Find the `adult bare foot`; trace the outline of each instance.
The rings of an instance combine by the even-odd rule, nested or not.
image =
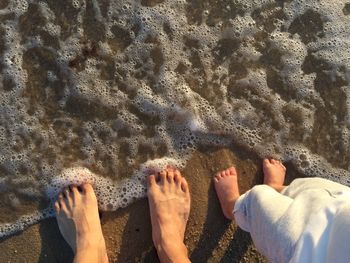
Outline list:
[[[283,186],[285,178],[286,168],[280,161],[273,159],[264,159],[263,162],[264,182],[264,184],[268,185],[276,190],[276,191],[280,192],[285,188],[284,184]]]
[[[233,212],[234,207],[236,200],[240,197],[237,179],[237,173],[235,167],[230,167],[230,168],[217,173],[214,178],[215,189],[219,199],[223,213],[229,219],[234,219]]]
[[[97,200],[91,184],[85,184],[81,186],[71,186],[65,189],[59,194],[58,199],[55,203],[56,217],[60,231],[66,241],[72,249],[75,255],[74,262],[84,262],[103,263],[108,262],[104,238],[102,232],[98,211]]]
[[[190,195],[188,185],[184,177],[183,178],[178,170],[170,167],[162,171],[156,178],[154,174],[148,177],[148,196],[152,227],[152,236],[154,244],[161,262],[190,262],[188,258],[187,249],[184,243],[184,236],[190,210]]]

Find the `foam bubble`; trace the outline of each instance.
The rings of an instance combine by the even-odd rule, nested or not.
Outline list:
[[[253,1],[240,0],[225,6],[210,6],[202,10],[196,7],[199,15],[192,12],[192,1],[167,1],[148,8],[136,3],[112,1],[107,5],[94,1],[91,6],[81,1],[72,0],[69,12],[58,10],[56,5],[43,2],[11,1],[8,6],[0,11],[0,15],[15,14],[0,25],[4,32],[1,69],[0,122],[1,166],[6,170],[1,175],[0,185],[12,176],[27,178],[25,188],[19,180],[13,182],[22,194],[38,196],[44,188],[53,202],[59,190],[72,183],[90,182],[94,184],[101,210],[112,210],[128,205],[134,198],[145,196],[144,178],[151,166],[160,169],[170,163],[182,168],[198,145],[227,146],[233,141],[261,156],[275,156],[291,163],[306,176],[321,176],[349,184],[349,125],[350,119],[349,70],[349,21],[342,11],[346,1],[294,1],[284,4],[283,9],[273,1]],[[51,210],[21,217],[13,224],[0,226],[2,235],[7,235],[52,214]],[[34,22],[27,30],[21,22],[24,18]],[[33,15],[40,16],[40,26]]]

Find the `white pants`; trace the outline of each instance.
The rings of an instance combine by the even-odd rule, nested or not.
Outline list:
[[[339,192],[349,191],[350,188],[328,180],[319,178],[305,178],[295,180],[280,193],[266,185],[259,185],[254,187],[239,198],[236,203],[233,212],[236,221],[239,227],[250,233],[256,248],[272,262],[289,262],[293,256],[297,243],[303,232],[311,216],[319,211],[333,200]],[[344,215],[349,218],[350,215]]]

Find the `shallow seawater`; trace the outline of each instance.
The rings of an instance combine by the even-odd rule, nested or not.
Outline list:
[[[0,206],[0,236],[5,236],[53,214],[48,203],[61,187],[72,182],[90,181],[95,184],[101,208],[105,210],[115,210],[144,195],[144,178],[148,170],[159,169],[168,163],[184,167],[192,152],[203,146],[225,147],[232,142],[260,156],[273,156],[292,163],[304,176],[319,176],[350,185],[350,73],[350,2],[346,1],[238,0],[231,1],[189,0],[170,1],[154,0],[128,1],[106,0],[0,0],[0,7]]]

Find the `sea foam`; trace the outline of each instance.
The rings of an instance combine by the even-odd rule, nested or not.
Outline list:
[[[67,185],[88,182],[94,184],[101,210],[113,210],[127,205],[145,195],[145,178],[152,169],[160,170],[170,163],[182,169],[198,146],[213,145],[226,148],[232,141],[262,157],[271,156],[290,162],[305,176],[321,176],[349,185],[350,154],[349,31],[349,19],[345,1],[219,1],[213,6],[207,1],[182,1],[39,1],[11,0],[0,6],[0,168],[0,193],[8,197],[10,207],[15,206],[20,211],[23,198],[33,199],[44,198],[52,201],[51,206],[43,211],[36,211],[31,215],[23,214],[14,222],[0,225],[0,236],[6,236],[53,214],[52,203],[60,190]]]

